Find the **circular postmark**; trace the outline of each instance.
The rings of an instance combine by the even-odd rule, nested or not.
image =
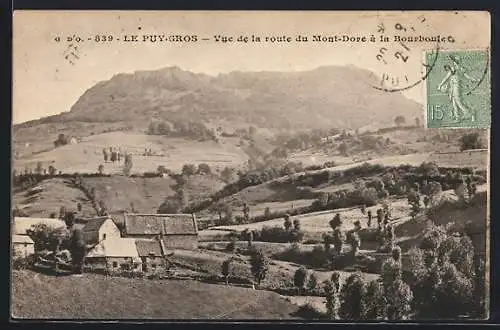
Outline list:
[[[408,15],[403,17],[386,17],[378,23],[376,37],[377,47],[372,60],[378,74],[372,73],[370,77],[369,85],[375,89],[386,92],[398,92],[410,89],[422,83],[427,78],[434,67],[440,54],[440,43],[445,42],[455,42],[451,36],[445,36],[435,33],[425,16]]]

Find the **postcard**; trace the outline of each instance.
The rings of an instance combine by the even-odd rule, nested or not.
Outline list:
[[[46,11],[20,10],[13,12],[13,55],[11,271],[11,321],[19,322],[30,319],[78,321],[139,320],[252,321],[273,320],[296,322],[319,320],[324,322],[485,320],[489,317],[489,219],[491,107],[490,14],[482,11]]]

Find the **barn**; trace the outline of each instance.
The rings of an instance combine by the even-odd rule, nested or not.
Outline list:
[[[162,246],[162,241],[154,239],[150,240],[146,239],[136,239],[135,242],[138,254],[141,259],[142,271],[146,273],[153,273],[156,271],[160,271],[166,268],[167,264]]]
[[[85,267],[92,271],[106,270],[109,273],[124,271],[129,271],[140,272],[142,269],[141,260],[138,254],[134,238],[106,238],[91,249],[87,254],[85,258]]]
[[[34,242],[29,236],[25,235],[18,235],[14,234],[13,236],[12,234],[12,257],[15,258],[24,258],[34,254]]]
[[[88,219],[84,226],[82,228],[83,235],[86,243],[89,244],[95,244],[109,238],[120,238],[121,234],[119,229],[116,225],[112,218],[105,216],[96,218]]]
[[[192,214],[133,214],[125,213],[125,223],[124,236],[128,237],[153,239],[159,237],[163,243],[164,249],[173,249],[196,250],[198,247],[198,231],[195,216]]]

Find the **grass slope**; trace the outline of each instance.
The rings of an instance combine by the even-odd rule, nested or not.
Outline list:
[[[34,169],[39,160],[45,168],[52,163],[57,169],[67,173],[95,173],[100,164],[104,164],[104,173],[122,173],[123,163],[119,164],[104,163],[102,149],[111,147],[118,148],[133,155],[133,164],[132,173],[154,172],[161,164],[169,169],[179,172],[184,164],[191,163],[195,164],[206,163],[213,167],[237,166],[243,163],[248,159],[248,155],[238,146],[239,140],[235,138],[226,138],[217,143],[213,141],[201,141],[179,138],[170,138],[130,132],[111,132],[85,137],[80,143],[67,145],[35,154],[29,154],[14,161],[14,168],[21,172],[26,167]],[[142,156],[146,148],[151,150],[157,156]]]
[[[163,280],[159,281],[118,278],[106,278],[100,275],[87,274],[79,279],[71,276],[55,277],[27,271],[14,271],[12,277],[12,292],[11,313],[14,318],[67,319],[229,319],[291,319],[298,308],[282,299],[279,295],[270,292],[231,286],[208,284],[192,281]]]
[[[17,206],[32,217],[49,217],[51,213],[59,214],[60,207],[63,206],[68,210],[75,210],[78,202],[82,203],[83,214],[93,215],[95,213],[90,203],[83,192],[73,187],[62,178],[55,178],[45,180],[32,189],[19,191],[15,191],[12,196],[12,205]]]

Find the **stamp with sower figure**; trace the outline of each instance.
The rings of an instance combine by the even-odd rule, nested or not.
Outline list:
[[[488,50],[455,50],[451,51],[441,51],[437,59],[435,59],[434,53],[425,53],[425,62],[435,61],[435,65],[428,75],[425,86],[427,109],[427,128],[489,128],[491,123],[491,109],[489,55]]]

